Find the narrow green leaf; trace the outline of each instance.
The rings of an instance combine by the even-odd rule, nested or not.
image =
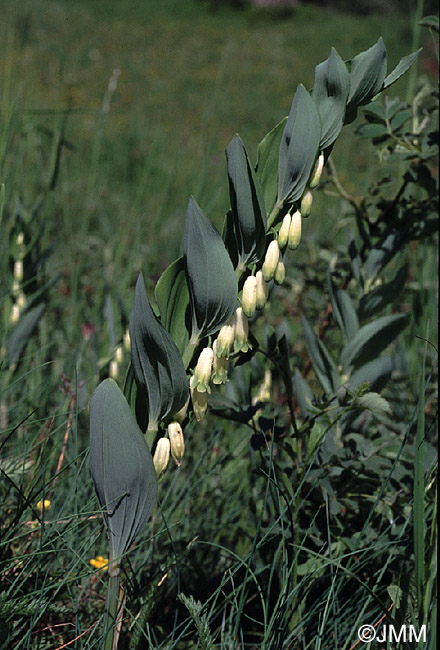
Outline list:
[[[345,373],[352,367],[356,369],[377,357],[390,343],[396,339],[398,335],[406,325],[409,319],[408,314],[396,314],[389,316],[384,316],[360,328],[355,336],[344,348],[341,354],[341,362]]]
[[[353,236],[350,230],[347,227],[346,232],[346,244],[350,257],[351,267],[353,275],[356,280],[358,284],[362,286],[361,267],[361,259]]]
[[[166,417],[175,413],[182,408],[188,398],[188,382],[180,354],[172,338],[159,322],[155,316],[148,300],[142,275],[140,274],[136,285],[134,305],[130,321],[131,359],[136,382],[145,394],[148,404],[148,430],[152,431],[156,430],[159,422]]]
[[[160,310],[161,321],[165,328],[170,334],[182,355],[189,341],[190,317],[190,304],[189,291],[186,278],[184,259],[181,257],[167,267],[160,277],[155,288],[155,297]]]
[[[379,273],[401,248],[402,240],[402,235],[398,230],[384,235],[374,246],[370,251],[364,265],[365,279],[367,288],[371,287],[373,282]]]
[[[330,269],[328,270],[328,279],[329,295],[334,317],[343,334],[345,340],[349,340],[355,336],[359,328],[359,324],[356,312],[349,296],[347,292],[335,287]]]
[[[242,265],[259,260],[265,252],[266,224],[266,211],[262,192],[259,181],[250,164],[245,148],[239,136],[235,135],[226,150],[228,176],[229,180],[229,191],[233,218],[238,247],[239,261]]]
[[[426,533],[425,514],[425,380],[425,367],[428,342],[426,338],[424,348],[422,355],[421,372],[419,394],[417,425],[415,445],[414,484],[414,504],[413,508],[414,528],[414,550],[418,613],[421,620],[423,620],[423,596],[426,584],[425,577],[425,537]]]
[[[7,339],[6,346],[8,361],[11,366],[17,366],[25,347],[32,335],[38,323],[46,308],[46,303],[42,302],[33,308],[23,313]]]
[[[338,371],[335,364],[323,343],[315,334],[303,313],[301,316],[302,324],[305,336],[306,345],[309,353],[312,366],[317,378],[325,392],[329,396],[333,395],[341,383]]]
[[[418,57],[423,48],[420,49],[406,56],[401,59],[396,67],[388,74],[384,80],[381,90],[382,91],[389,87],[393,84],[411,67]]]
[[[350,122],[352,115],[358,107],[367,103],[381,90],[385,78],[387,65],[385,45],[381,37],[376,44],[367,50],[359,54],[351,61],[350,72],[350,89],[348,97],[347,114]]]
[[[112,379],[107,379],[98,386],[90,399],[90,469],[107,531],[110,549],[110,569],[114,563],[117,567],[122,557],[145,525],[151,514],[155,504],[157,493],[156,475],[151,456],[142,434],[121,391]]]
[[[297,402],[301,412],[301,415],[304,419],[310,417],[312,410],[314,395],[307,382],[296,368],[293,375],[293,385]]]
[[[427,27],[432,29],[438,33],[439,33],[439,17],[434,15],[429,15],[431,16],[426,16],[421,20],[418,23],[419,25]]]
[[[4,207],[5,201],[5,186],[3,182],[0,186],[0,225],[1,225]]]
[[[352,374],[348,383],[349,389],[353,391],[366,382],[369,382],[372,391],[379,392],[384,388],[391,376],[394,366],[392,357],[388,356],[383,356],[366,363]]]
[[[324,149],[333,144],[342,129],[345,110],[350,84],[350,78],[345,64],[335,49],[333,47],[327,60],[316,66],[315,71],[315,78],[312,95],[314,101],[317,106],[321,122],[321,130],[320,149]]]
[[[217,331],[229,320],[236,308],[238,288],[233,265],[220,235],[200,209],[195,200],[191,197],[189,202],[185,227],[184,244],[184,256],[187,279],[190,291],[193,318],[192,325],[192,342],[196,341],[202,336],[207,336]]]
[[[321,137],[321,127],[319,114],[314,101],[303,85],[300,84],[295,93],[289,115],[283,132],[279,151],[278,184],[278,202],[282,203],[286,201],[293,202],[297,200],[302,196],[314,165]]]
[[[265,205],[267,212],[271,212],[276,202],[278,187],[278,162],[279,150],[284,128],[288,118],[286,116],[268,133],[265,136],[258,146],[258,151],[256,171],[258,177],[262,188]]]
[[[384,285],[374,288],[362,297],[359,303],[358,314],[361,321],[366,320],[376,314],[390,304],[397,298],[405,283],[408,269],[408,265],[406,264],[399,269],[392,281]]]

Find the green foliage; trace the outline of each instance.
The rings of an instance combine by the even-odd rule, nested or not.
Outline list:
[[[196,343],[201,339],[219,330],[221,326],[227,322],[235,310],[237,291],[237,283],[232,263],[221,237],[200,209],[195,200],[191,198],[189,202],[186,219],[184,244],[183,248],[187,280],[190,291],[192,314],[191,342]]]
[[[91,472],[107,531],[110,551],[109,562],[110,575],[118,575],[121,560],[128,549],[145,525],[151,514],[156,501],[157,489],[156,475],[150,453],[144,439],[118,386],[112,379],[107,379],[99,385],[93,394],[90,403],[90,464]]]
[[[161,420],[173,415],[182,408],[188,396],[188,384],[184,367],[178,349],[169,335],[156,318],[149,303],[141,274],[137,280],[134,304],[130,322],[131,358],[134,375],[139,390],[136,395],[136,399],[146,403],[146,417],[141,418],[147,422],[147,431],[156,431]]]
[[[365,622],[375,624],[386,613],[389,621],[428,625],[430,648],[434,648],[436,530],[434,423],[436,413],[436,360],[432,345],[424,353],[428,375],[421,369],[418,337],[435,338],[437,91],[422,76],[410,105],[396,98],[371,99],[416,61],[417,51],[386,77],[384,44],[382,41],[346,64],[334,49],[318,67],[310,94],[301,85],[294,101],[296,114],[283,120],[260,141],[256,168],[237,135],[227,148],[230,200],[222,238],[192,198],[188,210],[183,257],[178,242],[180,225],[171,221],[182,209],[172,199],[186,190],[178,179],[187,171],[178,159],[168,184],[165,169],[146,144],[137,154],[120,136],[121,156],[113,155],[105,136],[124,118],[126,106],[98,115],[88,190],[77,193],[75,170],[87,158],[81,139],[68,140],[64,113],[34,147],[34,114],[12,123],[5,162],[35,170],[23,192],[30,209],[12,207],[18,176],[6,175],[1,247],[9,241],[10,253],[2,257],[2,349],[14,337],[13,308],[23,303],[17,292],[15,261],[23,260],[24,278],[18,283],[27,307],[20,312],[19,327],[27,313],[45,303],[45,310],[24,340],[13,375],[6,361],[0,369],[0,496],[4,505],[0,543],[0,646],[39,649],[71,644],[110,649],[113,635],[120,648],[349,648],[357,641],[356,630]],[[214,355],[216,336],[224,323],[237,325],[236,307],[244,303],[244,285],[261,274],[267,247],[279,245],[280,282],[265,285],[265,300],[242,325],[246,352],[231,344],[228,358]],[[176,416],[185,431],[185,457],[177,470],[163,473],[155,515],[155,472],[148,448],[173,441],[168,424]],[[108,549],[101,535],[101,513],[110,541],[110,565],[131,550],[122,567],[126,601],[123,615],[116,576],[110,577],[104,632],[97,618],[102,613],[106,580],[100,578]],[[313,198],[311,217],[302,223],[301,244],[294,252],[281,243],[279,222],[287,223],[306,195]],[[203,369],[229,378],[224,387],[206,379],[206,423],[194,406],[201,350],[212,350],[212,368]],[[200,184],[196,195],[216,220],[218,183]],[[91,387],[99,384],[90,403],[90,460],[102,512],[97,510],[89,475],[87,409]],[[73,263],[54,246],[54,234],[70,228]],[[339,132],[363,103],[363,122],[355,124],[360,141]],[[288,193],[277,206],[280,148]],[[253,83],[253,99],[264,86],[264,104],[276,104],[276,95],[262,81]],[[260,130],[279,119],[276,114],[267,121],[256,100],[253,107]],[[130,365],[125,329],[134,294]],[[215,97],[215,119],[220,118],[229,95],[222,80],[222,101]],[[319,184],[312,183],[317,158],[326,162]],[[148,225],[142,230],[137,208],[145,204]],[[123,206],[124,234],[118,238],[118,210]],[[277,37],[262,38],[256,22],[259,48],[267,39],[276,50]],[[137,155],[146,162],[143,178],[135,171]],[[314,57],[320,54],[322,35],[313,38]],[[15,155],[17,142],[26,137],[22,157]],[[195,14],[192,33],[205,33]],[[67,116],[79,124],[87,119],[74,111]],[[191,3],[172,5],[183,16]],[[312,108],[308,123],[297,107]],[[184,88],[179,92],[179,111],[186,102]],[[109,375],[122,384],[126,372],[124,396]],[[90,232],[80,222],[79,213],[90,221]],[[182,151],[176,134],[171,151]],[[45,195],[44,211],[34,196]],[[146,295],[153,295],[154,282],[157,310]],[[193,400],[186,404],[189,381]],[[281,62],[278,79],[287,76]]]

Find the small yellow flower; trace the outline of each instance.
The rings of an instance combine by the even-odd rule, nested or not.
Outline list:
[[[95,558],[90,559],[89,561],[92,566],[97,569],[102,570],[107,570],[108,568],[109,563],[109,559],[99,555]]]
[[[39,510],[41,513],[44,509],[46,511],[50,509],[51,505],[51,501],[48,499],[43,500],[45,501],[41,501],[37,502],[36,506],[37,510]]]

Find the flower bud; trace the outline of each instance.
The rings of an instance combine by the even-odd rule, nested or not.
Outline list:
[[[26,297],[25,295],[21,290],[18,294],[16,302],[21,312],[25,307],[26,305]]]
[[[109,367],[109,377],[115,380],[117,380],[118,376],[118,371],[119,367],[118,363],[115,359],[110,362]]]
[[[202,421],[206,415],[207,407],[207,392],[200,392],[195,388],[191,388],[191,395],[193,410],[196,418],[198,422]]]
[[[312,192],[309,190],[304,193],[304,194],[301,200],[300,212],[303,217],[307,217],[310,215],[313,199]]]
[[[241,301],[244,314],[249,318],[253,317],[255,313],[256,307],[257,280],[255,276],[249,276],[246,280],[243,287],[242,295],[242,299]]]
[[[297,248],[299,244],[301,239],[302,219],[301,213],[297,210],[292,216],[290,230],[289,228],[288,247],[291,251]]]
[[[156,472],[157,478],[160,478],[165,470],[168,464],[170,455],[170,439],[162,437],[157,442],[157,443],[153,458],[153,462]]]
[[[211,377],[212,367],[214,354],[212,348],[206,348],[203,349],[199,356],[193,377],[191,377],[190,384],[191,388],[195,388],[200,392],[210,392],[209,384]]]
[[[269,285],[265,281],[263,277],[262,270],[256,272],[256,277],[257,286],[256,289],[256,309],[263,309],[267,301],[268,295],[268,291]]]
[[[123,353],[122,346],[117,346],[115,353],[115,361],[120,364],[123,360]]]
[[[235,332],[235,317],[233,316],[220,330],[216,340],[216,356],[228,358],[230,350],[234,342]]]
[[[20,308],[18,304],[14,303],[12,307],[9,319],[11,325],[13,325],[18,322],[20,315]]]
[[[274,282],[279,285],[283,284],[285,277],[286,273],[285,272],[285,266],[282,260],[280,259],[276,268],[274,276]]]
[[[182,423],[186,416],[189,404],[189,400],[190,398],[189,397],[184,405],[178,412],[173,415],[174,420],[179,423],[181,424]]]
[[[263,382],[258,391],[258,392],[251,402],[255,405],[259,402],[271,402],[271,397],[272,377],[270,369],[266,369]]]
[[[129,330],[127,329],[124,334],[123,339],[123,346],[125,350],[129,352],[131,347],[130,337]]]
[[[319,183],[322,174],[324,163],[324,155],[325,154],[321,153],[318,158],[316,162],[315,166],[310,179],[309,186],[312,189],[316,187]]]
[[[248,340],[248,320],[246,316],[243,312],[243,308],[237,308],[235,314],[235,331],[234,348],[234,352],[242,352],[244,353],[248,351],[250,346]]]
[[[228,379],[227,372],[228,365],[228,361],[226,357],[219,357],[216,352],[217,344],[217,339],[213,345],[214,356],[213,365],[212,378],[212,382],[217,385],[226,383]]]
[[[178,422],[173,422],[168,425],[168,433],[170,444],[171,454],[178,467],[180,466],[184,453],[184,449],[185,449],[183,433],[181,426]]]
[[[19,284],[22,283],[23,279],[23,261],[21,260],[16,260],[14,264],[14,280],[16,280]]]
[[[281,249],[285,248],[288,241],[288,238],[291,221],[291,216],[288,212],[284,217],[281,227],[278,234],[278,244]]]
[[[280,258],[280,249],[277,241],[273,239],[270,243],[266,252],[265,259],[262,268],[262,272],[264,280],[268,282],[272,279],[276,269],[278,262]]]

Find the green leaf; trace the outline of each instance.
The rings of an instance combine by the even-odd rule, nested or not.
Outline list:
[[[392,131],[396,131],[406,122],[412,117],[412,111],[408,108],[409,109],[399,111],[391,120],[390,125]]]
[[[288,118],[284,117],[269,133],[268,132],[258,146],[258,151],[256,171],[258,177],[262,188],[265,205],[267,212],[271,212],[276,202],[278,187],[278,158],[280,145],[285,125]]]
[[[148,300],[142,275],[140,273],[136,286],[134,304],[129,326],[131,345],[131,359],[137,386],[144,392],[148,403],[148,431],[155,431],[160,421],[180,410],[186,402],[188,395],[188,382],[182,360],[178,350],[173,340],[155,316]]]
[[[160,277],[155,288],[155,296],[160,311],[161,321],[165,328],[170,334],[182,355],[189,341],[190,315],[190,304],[189,291],[186,278],[184,259],[181,257],[167,267]]]
[[[25,347],[32,335],[38,323],[46,308],[46,303],[42,302],[33,308],[24,312],[20,317],[18,322],[10,333],[6,343],[6,348],[9,364],[13,367],[17,365],[20,360],[22,354]]]
[[[350,257],[350,262],[353,275],[359,285],[362,285],[361,268],[361,259],[353,236],[350,230],[347,227],[346,232],[346,244]]]
[[[439,17],[434,15],[430,15],[425,17],[417,23],[419,24],[419,25],[427,27],[432,29],[438,33],[439,33]]]
[[[1,226],[5,201],[5,186],[3,182],[0,186],[0,224]]]
[[[381,90],[382,91],[389,87],[393,84],[411,67],[418,57],[423,48],[420,49],[402,58],[396,67],[392,71],[390,74],[388,74],[384,80]]]
[[[386,399],[381,396],[377,393],[373,392],[368,392],[357,398],[355,403],[358,408],[362,409],[366,409],[372,412],[374,415],[379,416],[383,415],[390,416],[392,415],[392,411],[390,405]]]
[[[321,424],[317,420],[313,425],[308,442],[307,447],[306,464],[310,461],[312,457],[322,440],[327,430],[327,428]]]
[[[390,134],[387,127],[385,124],[369,123],[361,125],[357,131],[357,136],[364,138],[375,138],[385,136]]]
[[[408,265],[406,264],[399,269],[392,281],[384,285],[375,288],[361,298],[359,304],[358,313],[360,320],[366,320],[380,311],[390,304],[398,296],[404,285],[407,275]]]
[[[229,180],[229,190],[234,226],[238,248],[239,261],[242,265],[259,260],[265,252],[266,226],[266,211],[262,191],[258,180],[250,164],[245,148],[239,136],[235,135],[226,150],[228,176]]]
[[[280,204],[286,201],[293,202],[297,200],[302,196],[314,165],[321,135],[321,127],[319,115],[315,103],[305,88],[300,83],[294,96],[288,119],[285,125],[279,150],[278,185],[278,200]]]
[[[313,409],[313,403],[314,395],[308,384],[297,369],[295,369],[293,377],[293,385],[297,402],[301,412],[301,415],[304,419],[310,416]]]
[[[338,371],[335,364],[323,343],[315,334],[303,313],[301,317],[306,343],[309,353],[312,366],[317,378],[325,392],[329,396],[333,395],[341,383]]]
[[[402,247],[402,237],[400,231],[396,231],[384,235],[374,246],[370,251],[364,265],[365,279],[367,290],[376,278],[378,274]]]
[[[320,149],[324,149],[333,144],[342,129],[345,110],[350,84],[350,78],[345,64],[335,49],[333,47],[327,60],[316,66],[315,71],[315,78],[312,95],[314,101],[317,106],[321,122],[321,130]]]
[[[394,365],[392,358],[389,356],[384,356],[373,360],[360,367],[359,369],[352,374],[348,383],[349,389],[353,391],[366,382],[370,383],[370,388],[375,391],[378,392],[384,388],[391,376]]]
[[[229,320],[236,308],[238,288],[233,265],[220,235],[200,209],[195,200],[191,197],[189,202],[185,227],[184,244],[184,253],[185,265],[191,300],[193,318],[191,339],[194,344],[201,336],[207,336],[217,331]]]
[[[157,493],[156,475],[151,456],[142,434],[121,391],[112,379],[107,379],[98,386],[90,399],[90,469],[107,531],[110,549],[109,560],[118,566],[122,557],[145,525],[151,514],[155,504]]]
[[[357,107],[368,103],[382,88],[386,73],[387,64],[386,55],[386,49],[382,38],[379,38],[376,44],[367,50],[359,54],[351,61],[350,72],[350,89],[348,97],[347,112],[350,121]]]
[[[328,276],[329,295],[334,317],[340,328],[346,340],[349,340],[355,336],[359,328],[359,324],[356,312],[349,296],[347,292],[335,287],[330,269],[328,270]]]
[[[352,367],[356,369],[377,357],[390,343],[396,339],[399,334],[408,322],[409,318],[408,314],[396,314],[389,316],[384,316],[360,328],[356,335],[344,348],[341,354],[341,362],[345,373]]]

